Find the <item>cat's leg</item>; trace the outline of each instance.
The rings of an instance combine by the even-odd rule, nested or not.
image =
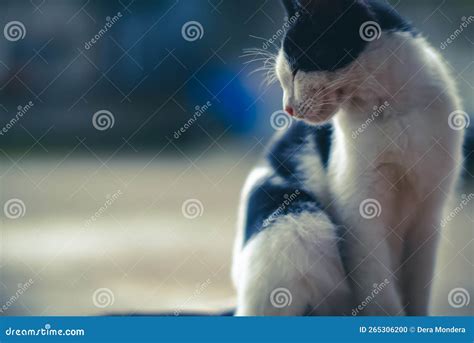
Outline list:
[[[336,228],[324,213],[308,210],[280,216],[261,232],[251,239],[236,257],[237,269],[234,278],[238,294],[238,303],[236,315],[244,316],[265,315],[325,315],[349,313],[351,306],[350,292],[337,247]]]
[[[350,279],[356,303],[356,315],[379,316],[388,315],[392,316],[399,315],[405,315],[399,285],[399,281],[395,273],[394,255],[393,251],[399,249],[398,244],[390,232],[381,229],[384,225],[378,221],[372,222],[346,228],[343,238],[342,251],[344,261],[349,279]]]
[[[404,256],[402,264],[400,268],[403,285],[403,292],[407,306],[406,310],[408,315],[413,315],[420,316],[427,315],[428,311],[434,268],[436,260],[436,253],[438,244],[442,211],[446,193],[436,190],[420,206],[414,218],[414,223],[407,234]]]
[[[407,240],[406,259],[402,268],[402,276],[404,300],[407,303],[406,310],[407,315],[420,316],[424,316],[428,315],[428,309],[430,298],[436,251],[439,233],[435,229],[431,230],[425,230],[431,228],[435,225],[434,221],[427,220],[418,222],[420,226],[411,232]]]
[[[357,315],[378,316],[388,316],[405,315],[400,276],[396,271],[401,262],[404,249],[404,231],[409,225],[407,211],[413,208],[409,195],[404,194],[404,178],[400,181],[396,188],[391,187],[398,182],[403,172],[393,163],[378,167],[376,171],[368,170],[360,174],[346,171],[338,178],[336,173],[332,184],[335,201],[331,210],[343,227],[341,246],[341,254],[357,305],[356,311]],[[359,169],[364,171],[364,166],[360,164]],[[347,170],[339,167],[333,170]],[[358,160],[350,163],[362,163]]]
[[[402,264],[400,268],[402,274],[401,278],[403,282],[403,291],[407,305],[407,315],[428,315],[431,289],[433,282],[433,276],[436,260],[436,254],[440,233],[443,228],[442,223],[443,211],[448,203],[456,184],[462,163],[461,148],[462,136],[454,136],[451,129],[445,138],[438,142],[439,149],[435,148],[425,155],[424,162],[427,166],[437,166],[431,168],[429,173],[424,173],[428,176],[425,180],[427,196],[419,200],[412,224],[406,235],[406,244]]]

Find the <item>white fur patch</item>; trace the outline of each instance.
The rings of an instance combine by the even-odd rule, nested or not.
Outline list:
[[[327,315],[339,313],[350,309],[349,290],[337,246],[336,229],[324,213],[316,214],[308,212],[297,214],[290,214],[281,217],[247,243],[243,250],[235,256],[235,285],[238,290],[238,306],[237,315],[302,315],[309,311],[313,314]],[[271,298],[272,292],[277,289],[284,289],[291,298],[291,302],[282,308],[273,303],[277,300]]]

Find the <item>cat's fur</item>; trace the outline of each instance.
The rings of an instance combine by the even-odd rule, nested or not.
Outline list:
[[[444,204],[455,184],[462,161],[463,130],[452,130],[448,124],[449,113],[462,108],[455,86],[439,54],[390,8],[374,1],[324,0],[284,0],[288,15],[301,14],[287,33],[277,58],[276,73],[284,91],[283,106],[298,118],[288,130],[277,134],[264,162],[250,175],[243,191],[238,235],[234,253],[233,279],[238,292],[237,315],[427,315],[440,219]],[[359,27],[367,21],[377,22],[382,30],[380,37],[369,41],[360,38]],[[378,213],[364,213],[366,202],[374,204]]]

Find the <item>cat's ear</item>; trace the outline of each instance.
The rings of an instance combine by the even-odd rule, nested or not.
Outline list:
[[[290,17],[294,16],[296,13],[299,7],[298,2],[297,0],[282,0],[282,4],[286,11],[287,16]]]

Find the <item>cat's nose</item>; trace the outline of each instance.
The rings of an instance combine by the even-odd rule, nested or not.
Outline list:
[[[285,106],[285,112],[289,114],[291,116],[295,115],[294,114],[294,111],[292,107],[290,106]]]

